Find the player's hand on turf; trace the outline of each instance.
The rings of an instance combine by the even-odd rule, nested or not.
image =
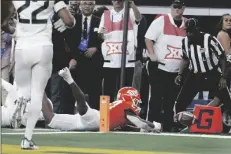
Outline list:
[[[227,86],[226,79],[223,77],[221,77],[219,83],[219,88],[220,90],[226,88]]]
[[[75,69],[77,65],[77,61],[75,59],[71,59],[69,63],[69,69],[71,70]]]
[[[175,84],[177,85],[181,85],[182,83],[182,75],[178,75],[175,79]]]

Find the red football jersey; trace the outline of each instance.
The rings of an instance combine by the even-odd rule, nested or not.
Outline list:
[[[139,107],[132,105],[134,104],[130,101],[125,101],[119,100],[117,101],[116,101],[110,104],[110,130],[112,130],[121,126],[122,126],[126,125],[128,121],[127,120],[125,117],[125,111],[126,109],[130,109],[136,113],[138,115],[139,115],[140,109]]]
[[[140,94],[135,88],[131,87],[122,87],[118,92],[117,96],[117,100],[111,103],[110,104],[110,130],[112,130],[121,126],[122,126],[126,125],[128,121],[127,120],[125,117],[125,110],[128,109],[132,110],[136,115],[139,115],[140,109],[139,105],[141,104]]]

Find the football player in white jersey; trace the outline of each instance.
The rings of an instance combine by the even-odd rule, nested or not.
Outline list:
[[[17,41],[15,49],[15,80],[17,85],[18,91],[18,98],[17,102],[18,106],[12,120],[12,124],[16,125],[21,123],[22,111],[24,110],[26,102],[31,101],[28,105],[28,116],[25,133],[24,137],[21,143],[21,149],[39,149],[35,145],[32,139],[33,130],[37,121],[39,117],[42,106],[42,100],[44,92],[45,87],[49,78],[51,74],[52,68],[53,48],[52,43],[52,29],[51,16],[54,10],[69,29],[75,25],[75,19],[68,10],[66,4],[61,0],[46,0],[42,1],[36,0],[24,0],[22,1],[12,1],[14,5],[17,12],[18,18],[16,29],[16,41]]]

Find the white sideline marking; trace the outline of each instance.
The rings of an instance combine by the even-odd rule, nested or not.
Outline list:
[[[119,134],[136,135],[142,135],[161,136],[165,136],[182,137],[191,137],[208,138],[212,138],[219,139],[217,138],[224,139],[231,139],[231,135],[229,136],[215,135],[199,134],[185,134],[163,133],[150,133],[134,132],[111,132],[109,133]],[[103,134],[103,132],[78,132],[68,131],[66,132],[36,132],[33,134],[38,135],[42,135],[59,134]],[[21,133],[15,133],[11,132],[13,133],[2,133],[2,135],[23,135],[24,133],[25,132]]]
[[[34,131],[38,131],[51,132],[58,132],[61,130],[55,129],[45,129],[41,128],[38,128],[34,129]],[[25,128],[21,128],[17,129],[9,129],[7,130],[20,131],[25,131]]]

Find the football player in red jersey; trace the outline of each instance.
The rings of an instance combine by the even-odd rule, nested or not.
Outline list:
[[[73,95],[77,103],[77,112],[75,115],[59,114],[55,114],[50,110],[50,107],[48,107],[49,103],[46,103],[48,99],[44,97],[43,106],[43,110],[44,118],[49,122],[49,126],[52,128],[64,130],[98,130],[99,128],[100,114],[98,110],[92,109],[88,106],[87,102],[86,102],[84,94],[78,86],[73,80],[70,73],[69,68],[65,68],[59,72],[59,75],[63,77],[63,78],[70,86],[72,90]],[[161,130],[161,124],[156,122],[152,123],[144,120],[139,117],[140,110],[139,105],[141,101],[139,92],[135,88],[129,87],[124,87],[118,91],[117,100],[111,103],[110,104],[110,130],[113,130],[119,127],[122,127],[130,123],[131,123],[137,127],[144,130],[153,132],[157,132]]]
[[[129,124],[131,124],[138,128],[143,129],[147,131],[160,131],[161,126],[160,124],[155,122],[153,123],[147,121],[140,118],[139,115],[141,108],[139,107],[141,102],[140,94],[135,88],[131,87],[122,87],[118,92],[116,101],[112,102],[110,105],[110,129],[113,130],[117,128],[120,128]]]
[[[110,104],[110,128],[112,129],[126,125],[128,122],[126,112],[129,111],[135,115],[137,115],[138,117],[140,110],[139,105],[141,102],[140,95],[138,91],[134,88],[130,87],[123,87],[125,88],[121,88],[118,92],[116,101],[115,101]],[[118,116],[115,116],[116,115]]]
[[[99,130],[100,116],[99,111],[94,109],[90,108],[85,99],[85,95],[75,82],[73,80],[70,73],[69,68],[65,68],[59,72],[59,75],[63,77],[65,81],[69,84],[72,90],[73,95],[76,101],[76,115],[61,114],[57,114],[53,113],[52,102],[48,99],[46,95],[44,95],[42,109],[43,114],[44,118],[48,124],[48,126],[55,129],[64,130],[70,130],[91,131],[95,131]],[[125,126],[129,124],[133,124],[137,128],[142,129],[148,132],[161,132],[161,124],[156,122],[152,123],[144,120],[139,117],[140,108],[139,105],[141,101],[139,92],[135,88],[129,87],[125,87],[118,90],[117,100],[111,103],[110,104],[110,130],[114,130],[121,127]],[[6,115],[4,119],[10,119],[11,115],[7,114],[3,114]],[[23,119],[27,119],[27,113],[25,113]],[[12,96],[12,92],[8,92],[11,94]],[[10,87],[6,89],[11,89]]]

